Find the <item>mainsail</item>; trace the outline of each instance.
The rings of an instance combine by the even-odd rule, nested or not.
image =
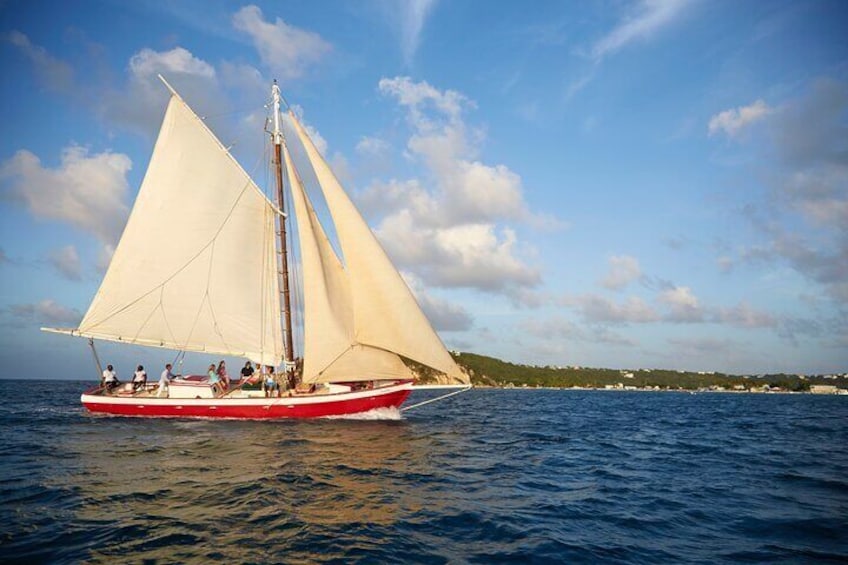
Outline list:
[[[283,359],[275,236],[275,208],[197,115],[174,93],[171,97],[146,175],[126,226],[100,288],[77,330],[70,331],[73,335],[159,347],[245,357],[264,364],[277,365]]]

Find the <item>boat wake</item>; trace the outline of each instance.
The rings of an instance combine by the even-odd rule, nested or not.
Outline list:
[[[324,419],[358,420],[372,421],[381,420],[402,420],[403,417],[400,411],[394,407],[382,407],[367,411],[353,414],[325,416]]]

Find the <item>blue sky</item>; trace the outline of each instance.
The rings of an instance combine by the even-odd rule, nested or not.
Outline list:
[[[84,341],[40,333],[41,325],[75,326],[93,297],[143,176],[168,95],[155,76],[163,73],[250,172],[261,155],[263,106],[271,79],[277,78],[422,304],[448,347],[526,363],[624,368],[652,367],[743,372],[848,372],[848,33],[848,6],[844,2],[608,1],[589,2],[361,1],[247,3],[215,1],[83,2],[0,2],[0,58],[3,68],[0,151],[0,376],[90,376],[92,364]],[[127,366],[144,361],[153,367],[172,354],[103,345],[101,355]]]

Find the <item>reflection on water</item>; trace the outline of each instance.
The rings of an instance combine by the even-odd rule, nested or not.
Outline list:
[[[72,490],[82,499],[75,510],[74,523],[95,525],[107,529],[117,525],[122,530],[91,551],[91,559],[107,561],[116,555],[133,560],[173,558],[176,547],[185,546],[188,558],[195,550],[193,546],[207,544],[215,550],[203,557],[238,560],[267,560],[269,550],[281,544],[298,547],[298,535],[325,536],[340,544],[346,529],[391,527],[399,517],[420,512],[422,503],[408,477],[434,474],[432,467],[434,443],[404,421],[343,421],[279,422],[148,420],[93,417],[83,431],[58,436],[56,448],[74,461],[75,471],[51,477],[53,489]],[[309,560],[315,557],[305,548],[299,557]],[[429,500],[428,506],[438,508],[439,500]]]

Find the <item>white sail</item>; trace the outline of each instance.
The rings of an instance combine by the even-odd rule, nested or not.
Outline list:
[[[123,234],[104,279],[75,335],[146,345],[245,357],[264,364],[278,365],[282,357],[282,343],[275,238],[275,209],[213,134],[176,93],[171,98],[142,186]]]
[[[297,226],[303,280],[304,338],[304,379],[308,380],[327,367],[348,348],[352,338],[352,314],[349,295],[349,286],[342,266],[332,249],[296,173],[287,147],[283,144],[283,152]]]
[[[303,382],[348,382],[369,379],[393,379],[413,376],[401,359],[394,353],[356,343],[354,333],[354,320],[348,276],[336,254],[295,171],[288,149],[284,146],[283,151],[298,229],[304,285],[304,351]]]
[[[468,377],[461,372],[419,307],[408,287],[389,259],[369,228],[294,115],[290,113],[296,131],[314,171],[327,203],[343,253],[352,309],[353,320],[351,345],[359,349],[400,355],[433,368],[460,382],[468,382]],[[367,375],[373,373],[374,367],[368,365],[368,355],[362,357],[362,364],[351,358],[343,368],[348,374]],[[306,293],[311,283],[307,280],[304,285]]]

